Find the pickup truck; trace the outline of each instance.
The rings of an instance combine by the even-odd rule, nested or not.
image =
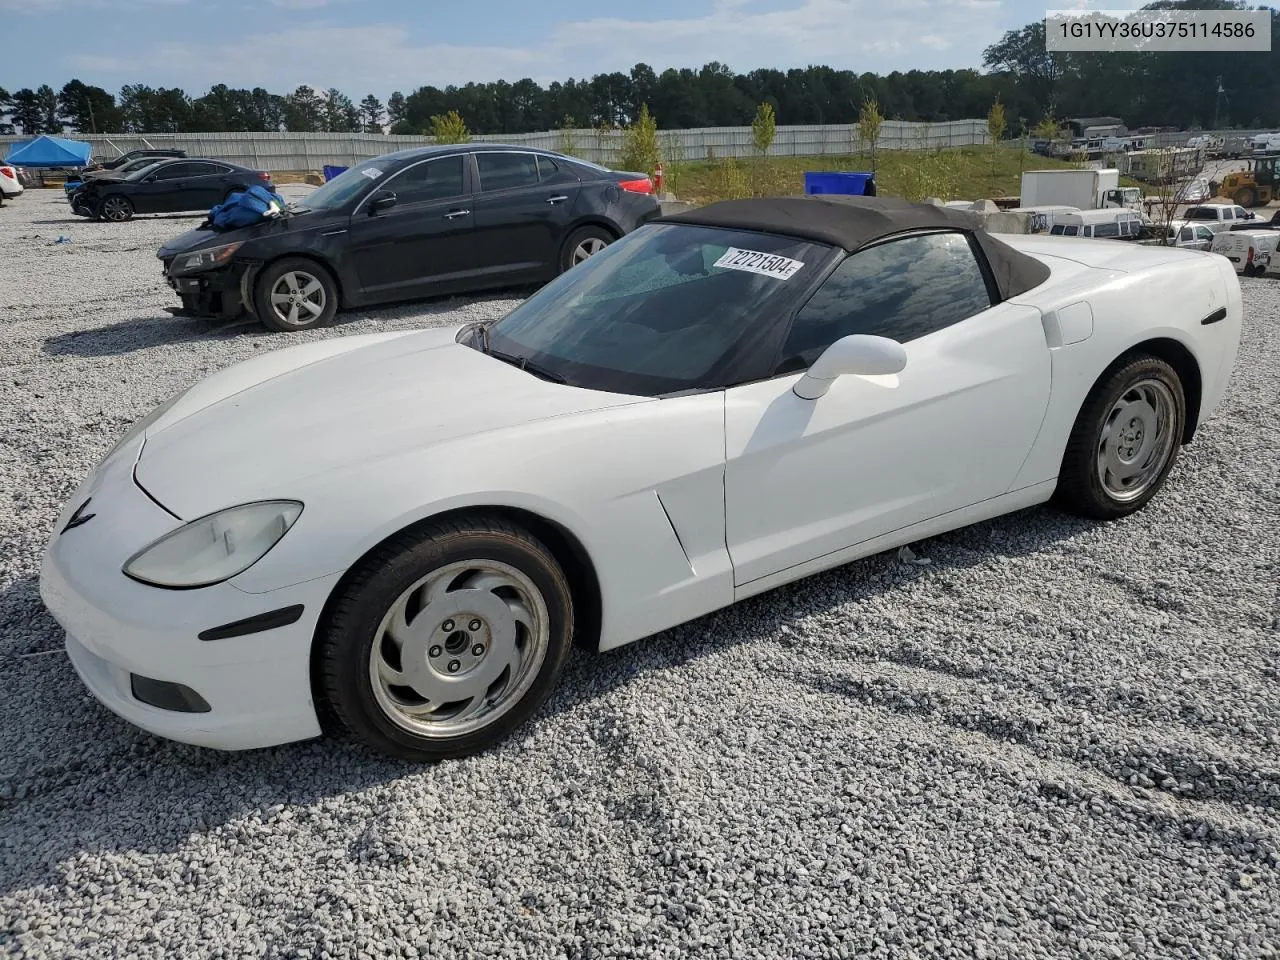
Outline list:
[[[1202,223],[1215,233],[1231,229],[1235,225],[1244,221],[1257,221],[1257,215],[1238,205],[1225,204],[1206,204],[1189,207],[1182,218],[1188,221]]]

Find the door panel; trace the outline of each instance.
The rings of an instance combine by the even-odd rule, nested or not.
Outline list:
[[[544,164],[540,172],[536,155],[516,152],[481,152],[475,154],[478,185],[475,200],[477,266],[481,271],[513,276],[542,275],[557,271],[561,243],[572,219],[572,212],[581,187],[576,179]]]
[[[728,390],[726,410],[726,505],[727,537],[737,586],[926,519],[1000,495],[1008,490],[1036,439],[1049,398],[1050,358],[1036,309],[1004,303],[966,320],[905,344],[909,359],[903,373],[888,377],[841,376],[816,402],[799,398],[791,390],[799,376],[785,376]]]
[[[367,199],[352,216],[348,232],[349,249],[363,297],[373,300],[405,298],[431,293],[433,286],[474,275],[474,214],[466,176],[465,155],[458,154],[413,165],[387,179],[381,188],[397,195],[396,205],[372,214]]]

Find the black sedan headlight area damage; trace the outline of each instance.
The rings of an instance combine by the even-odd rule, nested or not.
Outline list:
[[[243,244],[243,242],[235,242],[177,255],[172,259],[168,272],[174,277],[213,269],[228,264],[235,253]]]
[[[251,281],[254,268],[252,264],[235,261],[234,256],[243,243],[236,242],[162,257],[163,271],[167,282],[179,295],[182,301],[181,308],[169,308],[170,312],[180,316],[192,316],[225,321],[235,320],[245,312],[247,299],[245,285]]]

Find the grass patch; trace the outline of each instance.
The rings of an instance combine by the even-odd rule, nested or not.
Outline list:
[[[900,196],[916,202],[933,195],[945,200],[971,200],[1019,195],[1022,170],[1071,169],[1079,165],[1003,147],[961,147],[926,151],[880,151],[877,160],[877,184],[880,195]],[[805,171],[870,171],[870,156],[845,155],[841,156],[747,158],[668,164],[664,183],[679,199],[699,203],[752,196],[784,196],[803,195]],[[1121,185],[1137,185],[1136,181],[1121,177]]]

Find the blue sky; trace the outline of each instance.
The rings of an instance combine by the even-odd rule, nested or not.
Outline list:
[[[0,0],[0,27],[4,34],[0,85],[11,90],[46,82],[57,88],[73,77],[116,91],[124,82],[179,87],[196,96],[216,82],[286,92],[303,83],[318,87],[336,86],[357,99],[370,91],[384,99],[392,90],[410,91],[418,86],[531,77],[541,82],[622,70],[642,61],[660,70],[668,66],[697,66],[715,59],[741,72],[760,67],[784,68],[820,63],[861,72],[980,66],[981,50],[1003,33],[1046,15],[1044,0],[607,0],[316,0]],[[1103,9],[1136,8],[1141,1],[1110,0],[1088,4]],[[1054,7],[1084,7],[1088,0],[1059,0]]]

